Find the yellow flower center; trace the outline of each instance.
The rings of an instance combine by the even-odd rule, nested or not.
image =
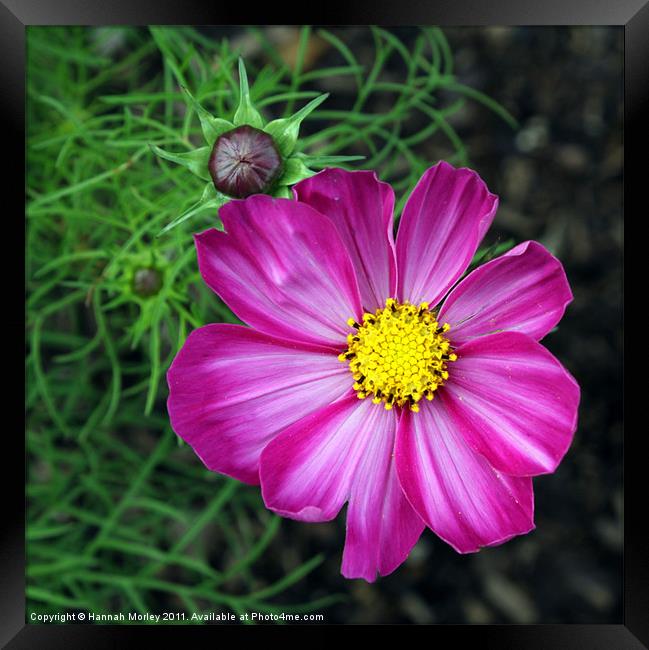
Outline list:
[[[426,302],[416,306],[407,302],[399,303],[392,299],[387,299],[385,307],[377,310],[374,314],[364,312],[361,325],[351,318],[346,322],[357,331],[348,336],[348,349],[337,357],[342,361],[348,362],[355,382],[353,386],[359,398],[363,399],[373,393],[373,402],[377,404],[383,401],[386,409],[391,409],[396,404],[402,407],[408,405],[413,412],[419,411],[418,402],[423,398],[432,400],[437,389],[448,378],[447,363],[457,359],[450,346],[450,342],[444,335],[451,327],[447,324],[440,326]]]

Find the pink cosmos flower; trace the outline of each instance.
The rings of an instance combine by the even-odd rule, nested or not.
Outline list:
[[[568,372],[539,342],[558,322],[572,297],[561,263],[537,242],[527,241],[461,278],[493,219],[499,202],[476,173],[441,162],[425,172],[405,205],[395,245],[393,238],[393,190],[371,172],[328,169],[295,186],[295,201],[258,195],[229,203],[219,210],[226,233],[211,229],[196,236],[199,267],[205,281],[249,327],[212,323],[191,333],[169,370],[169,413],[174,431],[190,444],[209,469],[261,487],[265,506],[283,516],[310,522],[330,521],[348,503],[342,575],[369,580],[393,572],[406,558],[426,525],[461,554],[498,544],[534,529],[532,476],[553,472],[569,447],[576,427],[580,388]]]

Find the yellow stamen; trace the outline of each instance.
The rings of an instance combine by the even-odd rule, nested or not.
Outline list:
[[[449,340],[443,335],[451,328],[447,323],[440,325],[426,302],[416,306],[406,302],[400,303],[391,298],[386,301],[386,306],[377,310],[374,314],[364,313],[360,324],[351,317],[346,323],[357,330],[347,338],[348,348],[338,356],[340,361],[348,362],[354,381],[353,387],[361,400],[373,394],[372,402],[377,404],[383,401],[385,409],[390,410],[395,404],[401,407],[408,406],[412,412],[419,412],[418,402],[422,399],[433,400],[434,392],[449,378],[447,363],[457,360],[457,355],[452,351]]]

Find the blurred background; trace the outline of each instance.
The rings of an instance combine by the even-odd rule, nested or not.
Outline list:
[[[32,28],[28,29],[27,155],[28,159],[27,301],[28,611],[163,612],[319,612],[327,623],[614,623],[622,621],[622,161],[623,33],[621,28],[329,28]],[[268,119],[290,112],[324,91],[332,95],[302,126],[301,145],[305,151],[366,157],[349,168],[376,168],[403,199],[423,170],[441,158],[476,169],[501,202],[485,244],[539,240],[563,261],[575,297],[559,327],[543,341],[580,382],[582,393],[579,428],[571,449],[555,474],[535,479],[537,530],[500,546],[462,557],[428,530],[396,573],[371,584],[343,579],[339,572],[344,536],[344,512],[331,524],[306,524],[278,518],[265,511],[258,490],[210,473],[168,427],[164,372],[189,331],[207,322],[238,321],[199,280],[190,234],[214,224],[215,214],[203,212],[158,238],[159,231],[200,198],[201,183],[185,171],[153,156],[149,142],[177,151],[198,144],[199,124],[179,93],[183,81],[214,114],[230,117],[236,102],[236,57],[245,57],[253,97]]]

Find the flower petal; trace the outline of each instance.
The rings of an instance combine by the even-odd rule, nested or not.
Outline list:
[[[371,583],[375,580],[377,572],[384,577],[395,570],[407,557],[423,531],[425,524],[408,502],[399,484],[393,456],[396,420],[393,414],[379,406],[373,406],[383,412],[378,422],[379,426],[371,432],[354,477],[347,512],[347,531],[341,573],[348,578],[363,578]]]
[[[553,472],[569,448],[576,428],[580,393],[578,384],[550,352],[530,337],[517,332],[504,332],[472,340],[457,349],[458,360],[450,365],[450,376],[441,396],[447,409],[469,446],[484,456],[494,468],[514,476],[530,476]]]
[[[367,444],[368,437],[378,430],[383,431],[389,418],[369,400],[360,401],[354,392],[295,423],[269,444],[262,453],[260,472],[263,497],[267,507],[284,516],[305,521],[327,521],[333,519],[349,497],[356,470]]]
[[[205,281],[244,322],[265,333],[304,342],[343,347],[349,328],[345,322],[351,317],[360,318],[362,312],[353,266],[337,231],[332,222],[309,206],[293,200],[277,199],[262,195],[256,195],[244,200],[231,201],[219,210],[227,234],[212,229],[195,236],[200,271]]]
[[[498,197],[490,193],[481,178],[473,171],[465,168],[457,169],[442,161],[427,170],[417,184],[404,207],[396,243],[398,278],[398,295],[400,300],[409,300],[413,305],[425,301],[434,307],[467,268],[480,242],[493,220],[498,204]]]
[[[454,342],[460,343],[501,330],[517,330],[538,340],[544,337],[559,321],[573,297],[561,262],[539,243],[529,240],[515,247],[504,255],[485,264],[474,270],[453,289],[444,302],[439,314],[440,322],[448,322],[451,326],[451,335]]]
[[[341,573],[349,578],[363,578],[370,582],[375,580],[377,574],[388,575],[405,560],[424,528],[424,524],[405,498],[397,479],[393,456],[397,417],[395,411],[387,411],[369,400],[359,401],[354,392],[295,423],[271,442],[262,453],[260,472],[263,497],[267,507],[283,516],[305,521],[327,521],[333,519],[348,499],[347,534]]]
[[[167,375],[169,390],[168,409],[172,427],[178,435],[191,445],[208,468],[251,484],[258,484],[258,465],[261,452],[268,442],[286,427],[307,414],[335,400],[348,390],[350,384],[348,368],[339,362],[335,354],[314,346],[298,344],[268,336],[238,325],[212,324],[193,331],[176,357]]]
[[[385,305],[386,298],[394,296],[396,289],[396,262],[393,235],[393,222],[394,193],[389,184],[379,181],[375,173],[370,171],[347,171],[331,167],[297,184],[293,189],[297,199],[311,206],[334,222],[346,246],[357,275],[362,304],[366,311],[372,312]]]
[[[467,446],[442,402],[437,398],[432,402],[423,404],[419,413],[404,412],[398,429],[395,449],[396,465],[400,483],[409,501],[431,529],[460,553],[475,552],[481,547],[500,544],[517,535],[526,533],[534,529],[532,479],[506,476],[493,469],[486,460]]]

